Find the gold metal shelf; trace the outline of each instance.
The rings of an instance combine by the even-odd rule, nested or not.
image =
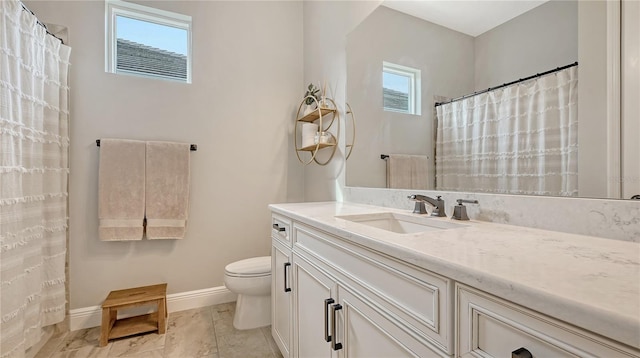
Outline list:
[[[329,98],[325,98],[326,101],[321,106],[318,100],[311,96],[306,96],[300,104],[296,116],[296,123],[294,131],[294,142],[296,154],[299,161],[305,165],[315,162],[320,165],[325,165],[329,163],[335,154],[340,130],[340,122],[339,120],[340,114],[334,101]],[[305,122],[310,123],[318,121],[318,132],[325,132],[330,135],[329,143],[320,143],[300,148],[298,146],[298,138],[299,134],[298,126]],[[306,115],[301,116],[302,110],[308,98],[316,103],[316,109]],[[327,160],[323,162],[317,158],[318,151],[324,148],[333,148],[326,153],[330,153]],[[337,136],[328,130],[333,126],[334,122],[337,123]],[[305,152],[310,154],[310,158],[306,160],[301,157],[301,152]]]

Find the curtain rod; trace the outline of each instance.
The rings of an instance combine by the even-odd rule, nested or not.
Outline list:
[[[489,88],[485,90],[480,91],[470,94],[455,98],[451,100],[443,102],[436,102],[435,107],[446,104],[454,102],[481,94],[515,84],[522,82],[540,77],[545,75],[560,71],[578,65],[578,62],[576,62],[571,64],[560,67],[541,73],[524,78],[498,86]]]
[[[36,19],[37,24],[41,26],[45,29],[46,33],[52,36],[57,39],[63,44],[64,44],[64,41],[60,38],[58,37],[48,30],[47,26],[38,19],[35,13],[28,8],[27,8],[25,4],[20,1],[21,7],[22,5],[23,10],[27,11],[33,15]]]
[[[190,144],[190,151],[197,151],[197,145],[195,144]],[[97,139],[96,142],[96,144],[99,148],[100,146],[100,139]]]

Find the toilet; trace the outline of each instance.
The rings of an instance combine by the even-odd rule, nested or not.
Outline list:
[[[224,282],[226,287],[232,292],[238,294],[233,324],[236,329],[251,329],[271,325],[271,256],[264,256],[246,259],[228,264],[225,268]]]

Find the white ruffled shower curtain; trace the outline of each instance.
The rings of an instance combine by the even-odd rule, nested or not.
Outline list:
[[[443,190],[514,194],[568,196],[576,196],[578,192],[578,145],[577,141],[578,119],[577,114],[578,82],[578,67],[574,66],[554,73],[436,107],[438,121],[436,145],[436,189]]]
[[[68,214],[67,209],[68,147],[69,143],[68,130],[69,119],[68,104],[69,87],[67,82],[70,48],[46,33],[44,28],[37,24],[35,16],[22,8],[18,0],[1,0],[0,5],[0,263],[0,357],[23,357],[26,350],[40,340],[43,327],[60,322],[65,318],[65,263]]]

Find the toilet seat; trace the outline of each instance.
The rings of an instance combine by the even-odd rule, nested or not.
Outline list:
[[[264,256],[262,257],[256,257],[242,260],[228,264],[225,268],[225,274],[232,277],[262,277],[271,275],[271,256]]]

